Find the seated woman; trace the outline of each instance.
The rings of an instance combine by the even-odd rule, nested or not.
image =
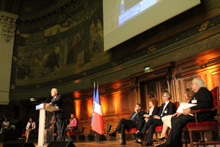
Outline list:
[[[25,137],[26,135],[26,141],[24,142],[28,142],[29,134],[32,133],[36,133],[36,124],[37,123],[33,122],[33,120],[30,116],[29,121],[26,126]]]
[[[154,98],[152,98],[149,100],[149,104],[150,110],[149,108],[148,114],[144,114],[143,116],[145,117],[145,122],[147,122],[149,118],[149,117],[153,117],[153,116],[158,114],[159,110],[158,104],[158,100]],[[141,139],[137,139],[139,140],[136,140],[136,143],[141,143]],[[138,134],[138,131],[137,132]]]
[[[78,129],[77,126],[78,128],[78,123],[77,119],[74,114],[70,114],[72,115],[69,117],[71,117],[69,121],[69,125],[68,123],[66,130],[65,128],[65,132],[70,131],[77,130]],[[70,136],[68,133],[67,135],[70,140]]]
[[[9,129],[9,120],[8,122],[7,118],[6,116],[2,124],[1,132],[4,133]]]
[[[160,136],[157,140],[157,141],[161,141],[167,138],[168,136],[168,132],[170,128],[171,130],[171,117],[169,116],[164,116],[162,119],[163,123],[163,127],[162,132]],[[186,91],[186,93],[184,94],[186,101],[188,101],[192,98],[195,93],[193,92],[191,88],[187,88]]]

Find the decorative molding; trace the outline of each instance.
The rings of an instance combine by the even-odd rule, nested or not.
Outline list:
[[[6,42],[10,42],[10,39],[11,41],[14,37],[16,26],[16,21],[18,17],[18,15],[13,14],[2,11],[0,11],[0,24],[2,27],[1,31],[0,29],[1,33],[1,37],[2,35],[3,39],[4,37]]]

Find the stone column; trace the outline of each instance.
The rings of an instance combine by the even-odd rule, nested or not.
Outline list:
[[[16,25],[16,21],[18,17],[17,15],[9,13],[2,11],[0,11],[0,105],[7,105],[9,102],[10,83],[11,73],[12,61],[14,42],[14,38]]]

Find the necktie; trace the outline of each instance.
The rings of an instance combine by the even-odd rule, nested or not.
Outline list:
[[[169,103],[165,103],[163,109],[163,110],[160,116],[163,116],[163,113],[165,109],[168,104]]]
[[[132,120],[133,121],[137,113],[135,113],[130,120]]]

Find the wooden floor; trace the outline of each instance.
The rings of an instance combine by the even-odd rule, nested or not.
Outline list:
[[[125,142],[128,144],[124,145],[120,145],[120,142],[118,141],[104,141],[99,144],[94,143],[96,142],[74,142],[74,145],[77,147],[83,147],[87,146],[92,147],[140,147],[142,146],[133,142],[135,141],[129,141]],[[0,143],[0,147],[3,147],[3,144],[5,143],[1,142]],[[212,145],[208,146],[206,147],[215,147]],[[216,145],[216,147],[220,147],[220,145]],[[37,143],[35,143],[35,146],[37,146]],[[184,144],[183,147],[185,147]],[[47,146],[46,144],[45,146]],[[202,145],[201,147],[203,147]]]

